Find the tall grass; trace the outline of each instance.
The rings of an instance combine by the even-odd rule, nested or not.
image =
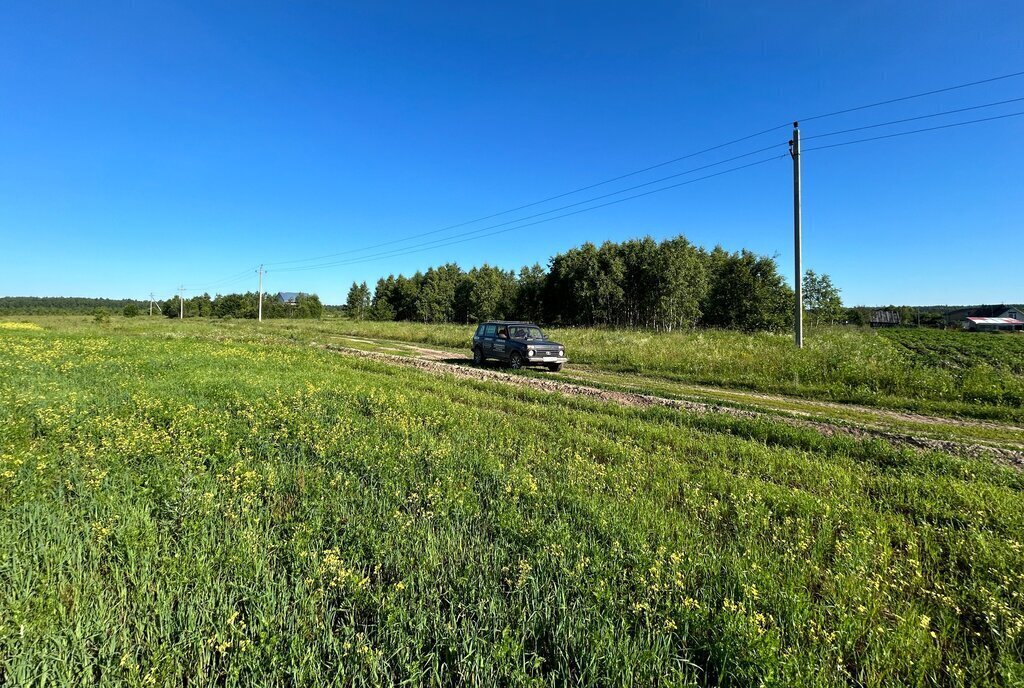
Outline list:
[[[1023,475],[990,464],[819,435],[781,425],[655,409],[630,409],[443,377],[272,343],[239,341],[238,330],[219,325],[223,341],[184,337],[170,327],[154,338],[96,326],[76,332],[4,329],[0,345],[0,684],[259,685],[869,685],[1018,685],[1024,678]]]

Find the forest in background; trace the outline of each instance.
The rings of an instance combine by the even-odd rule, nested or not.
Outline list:
[[[256,319],[259,313],[259,295],[255,292],[211,295],[206,293],[183,300],[183,305],[176,295],[162,302],[162,313],[169,318],[178,318],[184,307],[184,317],[207,317]],[[294,303],[285,303],[279,300],[276,294],[263,293],[262,318],[320,318],[323,314],[324,308],[317,294],[298,293]]]
[[[150,314],[150,302],[145,300],[74,297],[44,297],[17,296],[13,297],[0,297],[0,315],[90,315],[105,317],[114,314],[132,317]],[[258,313],[258,296],[255,292],[212,295],[206,293],[184,299],[183,317],[211,317],[256,318]],[[263,298],[263,318],[319,318],[328,307],[323,306],[316,294],[299,294],[294,304],[284,304],[273,294],[264,293]],[[153,314],[177,319],[181,310],[178,295],[153,303]]]
[[[669,330],[698,326],[754,331],[786,329],[792,325],[794,293],[779,272],[776,259],[746,250],[731,253],[718,246],[709,252],[680,236],[659,242],[649,237],[597,245],[588,242],[551,258],[546,269],[536,263],[514,272],[485,264],[465,271],[452,262],[410,276],[391,275],[378,281],[372,293],[367,283],[351,285],[346,304],[347,313],[355,319],[404,320],[434,323],[469,322],[499,318],[530,320],[558,326],[604,326]],[[842,322],[843,314],[839,292],[828,277],[808,271],[804,280],[805,302],[812,321],[822,324]]]
[[[120,313],[127,306],[133,306],[141,312],[145,310],[148,314],[149,301],[142,300],[76,297],[0,296],[0,315],[34,315],[93,314],[98,308]]]

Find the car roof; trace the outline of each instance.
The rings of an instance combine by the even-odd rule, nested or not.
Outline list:
[[[482,324],[496,324],[519,325],[527,325],[536,326],[534,322],[528,321],[522,321],[500,320],[487,320]]]

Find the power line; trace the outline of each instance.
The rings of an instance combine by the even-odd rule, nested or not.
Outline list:
[[[769,146],[723,160],[687,170],[626,188],[531,215],[515,219],[428,242],[419,246],[437,243],[464,236],[483,233],[489,230],[514,224],[585,204],[662,182],[667,180],[754,155],[784,145],[780,143]],[[817,135],[804,138],[809,139],[830,136],[862,130],[957,113],[1021,101],[1024,97],[1012,99],[903,119]],[[318,265],[278,269],[284,272],[301,270],[305,267],[313,269],[349,263],[337,261]],[[365,248],[337,253],[331,256],[344,255],[369,250]],[[376,247],[391,245],[399,242],[386,242]]]
[[[313,257],[268,263],[268,265],[287,265],[310,262],[374,249],[405,242],[473,224],[532,207],[611,183],[710,152],[788,127],[791,123],[782,124],[682,156],[549,197],[502,211],[444,227],[362,247]],[[1024,75],[1024,70],[1012,73],[872,103],[836,111],[798,119],[805,122],[929,96],[1007,79]]]
[[[361,263],[386,258],[403,256],[422,251],[454,245],[518,230],[571,216],[676,188],[744,169],[764,164],[787,157],[787,153],[780,156],[774,156],[700,177],[644,192],[555,216],[477,236],[438,239],[418,245],[352,259],[310,266],[303,266],[279,270],[279,272],[289,271],[293,272],[313,270]]]
[[[226,286],[236,284],[246,279],[248,279],[253,269],[247,269],[247,270],[211,283],[189,286],[182,285],[177,288],[179,299],[184,292],[192,292],[197,294],[201,291],[208,291],[210,287],[217,286]]]
[[[377,248],[431,235],[494,218],[532,207],[637,175],[751,139],[789,126],[787,123],[682,156],[612,178],[503,211],[441,228],[408,236],[403,238],[316,257],[269,263],[267,265],[283,265],[323,259]],[[737,158],[731,158],[714,164],[721,164]],[[687,172],[671,175],[678,176]],[[656,183],[661,180],[647,183]],[[557,209],[547,212],[556,212]]]
[[[1024,115],[1024,111],[1021,111],[1002,115],[954,123],[884,135],[820,146],[804,149],[804,152],[826,149],[891,138],[920,133],[997,120]]]
[[[513,224],[532,219],[585,204],[638,189],[737,160],[786,145],[779,143],[716,162],[690,169],[647,182],[558,207],[545,211],[507,221],[433,240],[438,242],[450,239],[482,233],[488,230]],[[297,271],[307,266],[297,266],[289,268],[279,268],[277,272]],[[356,251],[349,251],[341,253],[351,253]],[[329,265],[334,263],[322,264]]]
[[[970,111],[992,107],[1017,102],[1024,101],[1024,97],[1010,99],[979,105],[912,117],[880,123],[803,137],[803,140],[815,139],[892,125]]]
[[[810,117],[799,118],[798,121],[806,122],[876,107],[938,94],[974,86],[1012,78],[1024,75],[1024,70],[1014,73],[961,84],[925,92],[854,107]]]
[[[347,260],[279,269],[279,272],[313,270],[400,255],[451,245],[527,227],[659,192],[773,160],[772,158],[601,204],[524,224],[517,223],[599,200],[722,164],[774,148],[774,145],[734,157],[542,212],[412,246]],[[271,265],[286,265],[311,262],[403,243],[419,238],[436,234],[515,212],[618,181],[770,133],[790,125],[786,123],[640,169],[513,208],[434,230],[411,235],[402,238],[319,256],[278,262]],[[1024,71],[1012,73],[817,115],[800,119],[806,122],[943,93],[1024,75]],[[807,140],[924,119],[1020,101],[1023,97],[1002,101],[811,136]],[[833,144],[808,148],[805,152],[966,125],[1021,115],[1021,112]],[[237,282],[252,270],[247,271],[207,284],[206,288],[220,284]],[[507,225],[516,225],[488,234],[481,233]]]
[[[693,179],[566,213],[476,236],[449,237],[435,240],[403,249],[399,249],[348,260],[338,261],[316,265],[282,269],[281,272],[303,271],[355,264],[386,258],[397,257],[432,249],[444,247],[518,230],[555,220],[668,190],[775,160],[786,155],[764,159]],[[803,149],[803,152],[813,151],[926,132],[997,120],[1024,115],[1024,111],[908,131]],[[586,203],[615,194],[608,194],[580,203]],[[484,230],[477,230],[466,234],[475,234]],[[513,222],[520,222],[528,217]]]
[[[251,274],[247,274],[226,282],[221,283],[216,289],[211,289],[208,287],[191,287],[186,289],[186,291],[199,292],[211,292],[209,291],[219,292],[224,288],[233,286],[251,279]]]
[[[203,284],[190,286],[186,289],[189,291],[193,291],[201,289],[207,289],[211,287],[221,285],[227,283],[233,283],[239,281],[244,278],[249,276],[252,271],[256,269],[254,265],[253,267],[219,280]]]

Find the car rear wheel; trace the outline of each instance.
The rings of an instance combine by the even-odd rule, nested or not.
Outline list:
[[[549,364],[548,367],[549,371],[554,372],[561,372],[563,365],[562,363],[555,363],[553,364]]]
[[[522,368],[523,362],[523,358],[521,353],[517,351],[513,351],[510,355],[509,360],[509,364],[512,370],[518,370]]]
[[[483,356],[481,348],[473,348],[473,364],[476,366],[482,366],[485,360]]]

